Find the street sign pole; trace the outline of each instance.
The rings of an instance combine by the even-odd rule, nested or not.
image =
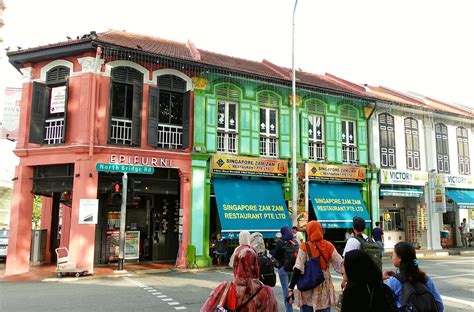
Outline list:
[[[125,238],[126,216],[127,193],[128,185],[127,186],[128,180],[127,173],[125,172],[123,173],[122,182],[122,201],[121,205],[120,224],[119,248],[119,253],[118,270],[121,271],[123,270],[124,258]]]

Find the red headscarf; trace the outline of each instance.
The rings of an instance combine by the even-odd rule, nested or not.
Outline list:
[[[335,249],[335,248],[331,243],[323,239],[323,231],[322,227],[320,223],[316,221],[310,221],[306,226],[306,230],[311,251],[313,257],[317,257],[321,253],[323,257],[320,257],[321,268],[324,270],[328,268],[328,264]],[[306,245],[303,241],[300,245],[300,249],[306,252]]]
[[[272,290],[269,286],[263,286],[259,279],[259,263],[257,255],[255,251],[251,246],[245,245],[241,245],[236,249],[233,267],[234,276],[233,287],[230,288],[227,298],[227,307],[232,308],[234,304],[238,307],[259,290],[260,287],[263,287],[254,298],[238,311],[245,312],[272,312],[278,310],[278,306]],[[221,296],[225,289],[227,281],[218,285],[211,294],[201,308],[201,312],[214,312],[216,307],[220,300]],[[231,297],[236,296],[236,302],[234,303]]]

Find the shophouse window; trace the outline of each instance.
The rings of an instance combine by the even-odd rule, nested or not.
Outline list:
[[[457,143],[458,155],[458,160],[459,174],[466,175],[470,175],[470,162],[469,151],[468,136],[468,132],[466,128],[462,127],[458,127],[456,130]]]
[[[159,148],[176,149],[187,148],[189,144],[189,116],[190,92],[186,92],[186,81],[174,75],[163,75],[158,78],[158,88],[150,88],[148,135],[148,144]]]
[[[343,163],[348,164],[353,164],[358,162],[357,157],[356,133],[356,122],[349,120],[341,120],[342,137],[343,159]]]
[[[65,142],[66,128],[68,85],[68,78],[70,74],[70,69],[65,66],[57,66],[47,71],[45,83],[35,82],[33,84],[32,106],[29,136],[29,142],[39,144],[61,144]]]
[[[449,157],[448,134],[448,130],[446,125],[439,123],[435,125],[436,148],[437,154],[437,167],[439,173],[449,173],[450,171]]]
[[[379,115],[379,122],[380,144],[380,148],[381,168],[396,168],[396,159],[395,152],[396,148],[395,145],[394,122],[394,118],[391,114],[383,113]]]
[[[110,97],[111,101],[109,132],[109,143],[116,144],[138,146],[140,143],[141,107],[142,102],[143,74],[134,68],[120,66],[112,69],[111,74],[111,93]]]
[[[316,115],[308,115],[308,122],[309,130],[308,128],[309,149],[310,153],[309,154],[309,159],[314,160],[321,161],[325,159],[324,136],[324,117]]]
[[[277,109],[269,108],[260,108],[260,155],[270,157],[278,157],[278,114]]]
[[[418,123],[416,119],[409,117],[411,118],[405,118],[404,126],[405,126],[406,155],[407,169],[412,170],[420,170],[420,159],[419,136],[419,132]]]
[[[237,120],[238,116],[237,109],[237,103],[229,102],[230,101],[218,100],[218,123],[217,150],[220,152],[237,153],[237,148],[238,130]]]

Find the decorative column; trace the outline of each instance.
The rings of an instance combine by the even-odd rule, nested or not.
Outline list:
[[[377,176],[378,178],[379,169],[374,166],[374,167],[370,172],[370,199],[371,197],[370,206],[370,210],[372,221],[372,225],[375,226],[375,222],[379,221],[380,214],[379,205],[379,186]]]
[[[187,255],[186,251],[188,246],[190,242],[190,220],[191,210],[190,206],[191,202],[191,172],[186,172],[179,170],[180,180],[180,204],[183,214],[180,218],[183,222],[179,224],[182,228],[180,246],[176,267],[181,268],[187,268],[186,254]]]
[[[19,165],[16,169],[15,173],[13,191],[10,219],[10,226],[8,250],[8,254],[6,264],[5,275],[11,275],[24,273],[29,271],[30,251],[32,228],[31,224],[33,207],[33,195],[31,191],[33,186],[33,167],[29,167],[24,165]]]
[[[192,78],[194,89],[194,130],[193,132],[194,150],[198,152],[205,152],[206,150],[206,111],[205,92],[208,81],[206,78],[196,77]]]

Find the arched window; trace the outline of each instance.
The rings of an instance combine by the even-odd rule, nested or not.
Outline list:
[[[458,155],[458,160],[459,174],[466,175],[470,175],[470,162],[469,151],[468,136],[468,132],[466,128],[462,127],[458,127],[456,130],[457,143]]]
[[[268,157],[278,157],[278,109],[280,100],[277,96],[272,93],[268,92],[261,92],[258,97],[258,101],[260,109],[260,120],[259,124],[260,128],[260,155]]]
[[[405,127],[405,133],[406,153],[406,157],[407,169],[412,170],[420,170],[420,157],[419,138],[419,134],[418,121],[415,119],[410,117],[405,119],[404,125]]]
[[[309,152],[309,159],[314,160],[321,161],[325,159],[325,151],[324,142],[325,132],[324,121],[324,117],[326,110],[325,105],[313,100],[309,100],[306,104],[308,115],[308,130]]]
[[[356,110],[349,106],[344,106],[340,108],[341,122],[341,133],[343,153],[343,163],[350,164],[355,164],[358,162],[357,153],[357,124],[355,119],[358,115]]]
[[[378,115],[379,121],[380,147],[381,168],[396,168],[396,153],[394,127],[394,118],[391,114],[383,113]]]
[[[141,112],[143,81],[143,74],[139,71],[130,67],[121,66],[111,69],[111,93],[110,97],[111,101],[109,134],[109,142],[115,144],[139,146],[140,142]]]
[[[218,107],[217,116],[217,151],[237,154],[238,130],[238,110],[239,90],[230,85],[221,85],[216,88],[216,94],[218,98],[217,109]]]
[[[448,131],[447,126],[441,123],[435,125],[436,148],[437,154],[437,167],[439,173],[450,173],[449,155],[448,136]]]

